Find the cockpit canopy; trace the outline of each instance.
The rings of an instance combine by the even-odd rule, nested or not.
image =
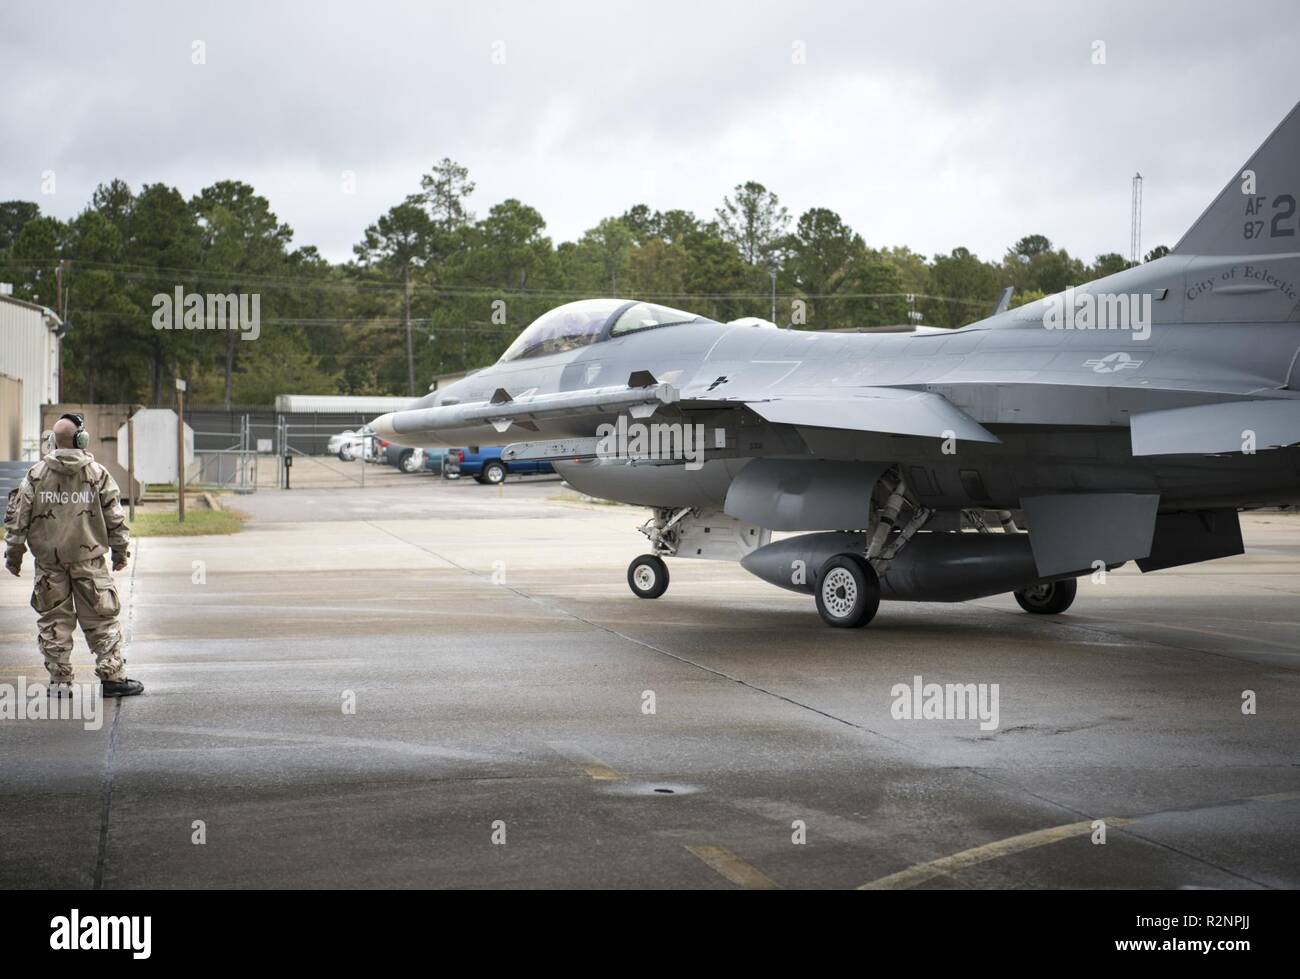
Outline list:
[[[604,298],[579,301],[560,306],[545,313],[532,322],[516,339],[499,359],[500,363],[564,352],[606,339],[653,328],[688,324],[717,322],[692,313],[664,306],[632,300]]]

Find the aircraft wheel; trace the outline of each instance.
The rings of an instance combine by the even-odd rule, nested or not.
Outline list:
[[[1034,614],[1058,614],[1067,610],[1072,604],[1077,594],[1077,579],[1064,579],[1014,592],[1014,597],[1024,611]]]
[[[653,599],[660,597],[667,590],[669,582],[669,573],[665,562],[656,555],[641,555],[632,561],[628,568],[627,577],[628,583],[632,591],[638,598]]]
[[[826,624],[839,628],[857,628],[867,625],[874,617],[880,604],[880,586],[877,574],[863,557],[846,553],[832,557],[823,565],[818,573],[815,592],[817,609]]]

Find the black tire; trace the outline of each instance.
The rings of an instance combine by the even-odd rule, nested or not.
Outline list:
[[[415,465],[415,455],[414,450],[408,450],[400,455],[398,459],[398,469],[404,473],[411,474],[417,471]]]
[[[341,461],[348,462],[353,461],[355,457],[350,448],[345,446],[338,451],[338,457]]]
[[[864,558],[854,554],[844,553],[832,557],[822,566],[817,575],[815,591],[817,610],[826,624],[838,628],[859,628],[865,626],[874,618],[880,604],[880,586],[877,574]]]
[[[1058,614],[1067,610],[1075,600],[1078,587],[1076,579],[1063,579],[1014,592],[1014,597],[1023,610],[1032,614]]]
[[[628,567],[627,578],[630,589],[638,598],[653,599],[660,597],[667,590],[669,583],[669,572],[666,564],[659,556],[646,554],[635,558]]]
[[[486,463],[483,467],[481,481],[489,485],[499,485],[505,481],[507,472],[505,464],[496,460]]]

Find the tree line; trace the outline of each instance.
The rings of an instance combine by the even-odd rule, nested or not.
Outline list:
[[[349,262],[330,263],[311,245],[294,246],[292,230],[248,183],[221,180],[189,198],[161,182],[134,189],[118,178],[98,186],[86,208],[68,222],[43,214],[33,201],[0,201],[0,280],[14,285],[14,295],[60,311],[71,326],[64,343],[65,401],[163,403],[173,375],[187,379],[192,404],[266,405],[281,393],[422,394],[433,376],[490,364],[531,319],[561,302],[596,296],[628,296],[676,306],[724,321],[744,316],[772,317],[781,325],[820,330],[918,322],[952,329],[989,315],[1003,287],[1013,286],[1017,305],[1129,266],[1124,256],[1109,252],[1086,264],[1038,233],[1022,237],[997,261],[982,260],[964,247],[928,258],[905,247],[873,247],[830,208],[811,208],[795,220],[774,193],[755,181],[738,185],[706,219],[685,210],[652,210],[642,203],[601,221],[575,241],[553,242],[538,210],[514,198],[495,204],[481,218],[469,206],[475,188],[465,167],[445,158],[420,177],[418,188],[367,227]],[[198,294],[257,294],[262,326],[257,342],[243,343],[236,331],[159,331],[152,322],[155,296],[179,288]]]

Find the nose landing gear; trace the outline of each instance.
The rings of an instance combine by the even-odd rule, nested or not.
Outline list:
[[[668,588],[669,576],[667,565],[660,555],[671,556],[677,553],[682,527],[697,513],[691,507],[674,509],[655,509],[653,517],[639,528],[649,541],[656,553],[642,555],[634,559],[628,567],[627,578],[630,589],[638,598],[655,599],[664,594]]]
[[[638,557],[630,563],[627,573],[627,579],[630,588],[637,597],[645,599],[656,599],[666,592],[669,584],[669,572],[666,564],[659,556],[647,554]]]

